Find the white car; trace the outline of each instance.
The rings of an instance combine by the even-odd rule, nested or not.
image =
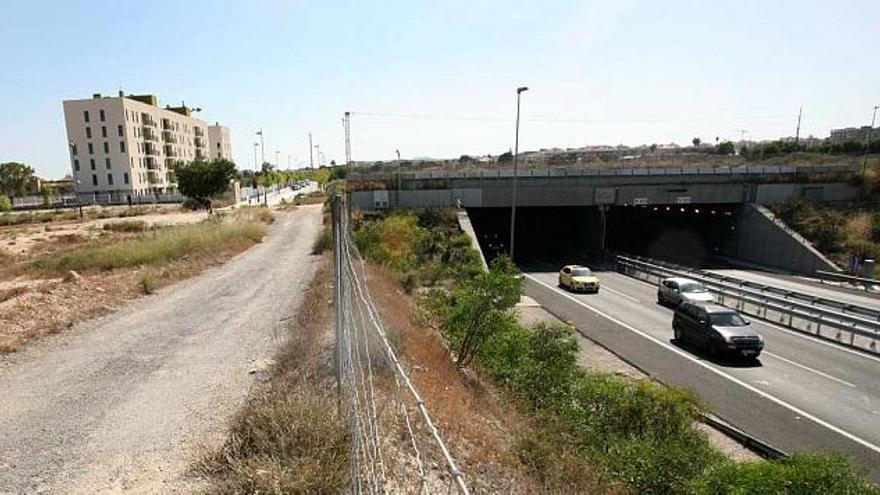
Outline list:
[[[690,279],[679,277],[665,278],[659,283],[657,295],[658,303],[677,306],[684,301],[698,303],[711,303],[715,301],[713,296],[701,282]]]

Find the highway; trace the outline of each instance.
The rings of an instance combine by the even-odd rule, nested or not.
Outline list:
[[[672,342],[672,310],[656,303],[656,287],[615,272],[597,272],[603,282],[600,294],[574,294],[557,287],[557,272],[547,269],[525,270],[526,282],[525,292],[558,317],[575,325],[579,331],[664,383],[693,389],[715,414],[748,433],[786,452],[829,451],[844,453],[863,466],[874,481],[880,481],[880,371],[880,359],[753,319],[752,324],[765,338],[765,351],[757,362],[712,358],[694,349],[680,347]]]

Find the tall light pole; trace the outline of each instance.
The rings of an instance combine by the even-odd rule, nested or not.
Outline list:
[[[259,128],[261,129],[255,133],[260,136],[261,162],[260,167],[264,162],[265,164],[264,143],[264,136],[262,128]]]
[[[310,151],[309,155],[310,159],[309,164],[310,164],[310,168],[314,168],[313,157],[313,152],[312,135],[313,134],[309,133],[309,149]]]
[[[258,169],[257,162],[258,157],[257,152],[260,143],[254,142],[254,166],[253,183],[252,185],[254,190],[258,195],[257,184],[257,173]]]
[[[276,159],[275,164],[276,169],[280,169],[279,158],[280,152],[279,150],[275,150],[275,155]]]
[[[870,140],[872,136],[876,118],[877,111],[880,106],[876,105],[873,108],[873,113],[872,118],[871,125],[865,138],[865,142],[863,158],[863,162],[861,174],[862,178],[862,194],[863,196],[866,189],[866,176],[867,158],[870,144]]]
[[[401,181],[401,160],[399,148],[395,150],[397,157],[397,182],[397,205],[399,209],[400,203]]]
[[[513,159],[514,170],[513,174],[512,191],[511,217],[510,232],[510,257],[513,262],[514,259],[515,249],[515,219],[516,211],[517,189],[517,175],[518,145],[519,131],[521,94],[529,89],[526,87],[520,87],[516,89],[517,97],[517,107],[515,133],[515,145]]]

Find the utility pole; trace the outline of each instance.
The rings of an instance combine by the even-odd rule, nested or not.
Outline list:
[[[515,138],[515,146],[513,158],[513,162],[514,168],[512,186],[511,220],[510,231],[510,254],[511,262],[515,260],[514,256],[515,238],[515,220],[516,208],[517,186],[517,171],[518,149],[521,93],[529,89],[526,87],[520,87],[516,89],[517,95],[517,106]]]
[[[351,164],[351,149],[350,132],[351,118],[350,120],[351,112],[346,111],[344,115],[345,144],[345,154],[346,164],[349,168]]]
[[[802,105],[799,110],[796,132],[795,141],[795,151],[797,151],[797,149],[799,142],[799,134],[801,125],[802,113]]]
[[[312,133],[309,133],[309,145],[310,155],[309,153],[310,161],[310,168],[314,168],[313,157]]]
[[[258,171],[257,164],[257,150],[260,143],[254,142],[254,165],[253,188],[257,196],[257,200],[259,201],[259,192],[257,186],[257,169]]]
[[[872,136],[876,118],[877,111],[880,106],[875,105],[873,108],[873,113],[870,127],[866,135],[865,140],[862,169],[861,175],[862,177],[862,190],[861,194],[863,197],[866,190],[866,176],[867,158],[870,144],[870,140]]]
[[[316,144],[315,146],[314,144],[315,152],[315,153],[318,159],[318,164],[320,168],[321,164],[321,158],[320,145]]]
[[[275,165],[276,169],[280,168],[279,163],[279,159],[280,151],[278,150],[275,151],[275,156],[276,160],[275,161]]]

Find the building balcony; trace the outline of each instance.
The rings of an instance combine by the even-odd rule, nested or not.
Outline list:
[[[153,128],[157,127],[157,123],[156,122],[149,114],[143,113],[142,112],[141,117],[142,125],[145,127],[153,127]]]
[[[152,130],[152,128],[144,126],[142,130],[143,130],[143,139],[146,141],[158,141],[158,137],[156,133]]]
[[[194,135],[198,137],[204,137],[204,132],[202,128],[200,127],[194,127]]]
[[[166,143],[172,143],[176,144],[178,142],[176,137],[173,132],[169,131],[170,130],[166,130],[164,131],[163,132],[163,138]]]
[[[176,152],[172,146],[165,145],[164,150],[166,158],[167,157],[177,157],[178,153]]]
[[[148,157],[145,157],[145,163],[148,170],[158,170],[159,166],[157,161],[155,157],[150,156],[146,156]]]
[[[205,142],[202,138],[196,137],[194,140],[194,146],[198,148],[204,148],[205,146]]]
[[[158,148],[154,146],[149,143],[145,143],[144,150],[144,154],[150,156],[158,156],[159,152]]]
[[[162,129],[167,131],[168,130],[173,130],[173,126],[171,121],[168,119],[162,119]]]

